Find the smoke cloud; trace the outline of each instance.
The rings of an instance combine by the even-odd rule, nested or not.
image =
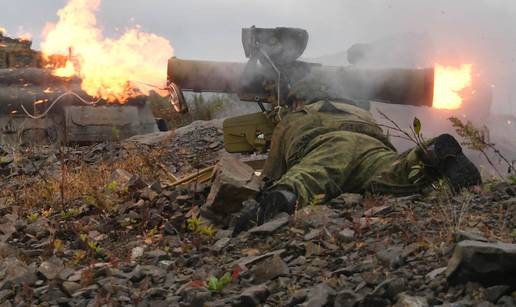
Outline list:
[[[240,41],[240,28],[253,25],[261,27],[293,26],[307,29],[311,35],[305,57],[315,58],[344,51],[355,43],[373,41],[399,33],[421,33],[430,36],[437,54],[453,55],[453,59],[442,59],[446,61],[460,60],[473,63],[477,69],[494,88],[494,112],[516,114],[516,109],[512,104],[516,98],[513,88],[516,83],[516,2],[508,0],[387,0],[383,1],[367,0],[356,1],[326,0],[322,6],[320,2],[308,0],[249,0],[244,2],[237,0],[204,0],[182,1],[152,0],[111,0],[103,2],[98,18],[106,33],[114,35],[129,25],[140,24],[145,31],[153,32],[170,39],[178,57],[223,60],[244,60],[243,52]],[[13,35],[21,28],[33,34],[35,48],[39,46],[39,35],[47,22],[56,20],[55,12],[65,4],[67,0],[20,1],[0,0],[0,23]],[[339,62],[346,62],[344,57]]]

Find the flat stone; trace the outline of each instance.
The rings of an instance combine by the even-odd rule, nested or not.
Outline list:
[[[240,301],[242,305],[251,307],[258,306],[266,300],[269,294],[269,292],[268,288],[264,285],[258,285],[243,290],[241,295],[240,296]]]
[[[386,265],[390,267],[396,267],[402,264],[403,262],[403,256],[402,258],[403,251],[403,247],[401,246],[393,246],[386,249],[380,251],[376,254],[379,260]]]
[[[355,231],[351,229],[347,228],[338,232],[337,237],[338,240],[343,243],[348,243],[354,241],[355,235]]]
[[[512,288],[508,285],[496,285],[498,286],[487,287],[485,293],[485,297],[489,302],[494,303],[495,303]]]
[[[227,238],[222,238],[215,242],[211,248],[212,250],[216,252],[220,252],[228,245],[231,240],[231,238],[225,237]]]
[[[213,174],[210,192],[206,200],[205,206],[214,212],[228,214],[238,212],[242,206],[242,202],[254,196],[259,190],[259,182],[256,178],[254,169],[248,165],[234,157],[229,155],[224,155],[216,165]]]
[[[3,276],[3,278],[0,282],[0,290],[9,289],[13,288],[14,285],[29,284],[29,285],[35,283],[37,279],[35,267],[25,265],[26,264],[14,257],[8,257],[10,258],[3,259],[0,264],[0,276]]]
[[[131,252],[131,260],[134,261],[137,259],[142,257],[144,253],[144,248],[140,246],[136,247],[134,247]]]
[[[336,307],[352,307],[357,306],[358,302],[361,301],[362,297],[353,291],[351,290],[342,290],[336,294],[334,303]]]
[[[430,280],[431,280],[435,279],[438,275],[443,274],[447,269],[446,267],[442,267],[433,270],[427,274],[426,275],[425,277]]]
[[[347,193],[343,193],[337,197],[337,199],[343,201],[346,206],[352,206],[357,205],[361,203],[363,199],[363,197],[361,194]]]
[[[288,224],[290,216],[286,213],[280,213],[280,214],[276,216],[276,218],[270,221],[259,226],[257,226],[249,230],[249,233],[259,235],[267,235],[273,233],[280,228]]]
[[[283,261],[279,255],[275,255],[271,258],[266,260],[261,263],[257,264],[254,270],[255,282],[259,283],[274,279],[275,278],[281,276],[285,276],[289,274],[290,270],[287,264]]]
[[[62,261],[61,261],[56,258],[50,259],[52,260],[42,262],[38,269],[38,271],[45,279],[50,280],[56,279],[63,268],[63,264]]]
[[[70,296],[71,296],[77,291],[81,288],[80,284],[75,282],[64,281],[62,285],[63,290]]]
[[[499,242],[495,243],[490,243],[466,240],[458,243],[455,248],[454,252],[448,263],[446,274],[448,281],[452,284],[464,283],[469,281],[478,282],[485,286],[504,285],[511,285],[516,284],[516,244],[503,243]]]
[[[336,292],[332,288],[325,284],[319,284],[312,288],[309,292],[307,297],[308,299],[304,306],[309,307],[321,307],[329,305],[333,303],[335,296]]]
[[[411,296],[404,293],[401,293],[398,297],[397,301],[394,307],[427,307],[430,305],[425,297]]]
[[[323,231],[320,229],[312,229],[304,236],[304,240],[306,241],[310,241],[319,237],[320,237]]]

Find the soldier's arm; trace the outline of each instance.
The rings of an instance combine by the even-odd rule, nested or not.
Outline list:
[[[281,121],[276,127],[273,133],[271,141],[271,146],[269,151],[268,158],[264,166],[262,176],[267,178],[272,181],[278,180],[287,170],[287,166],[286,162],[284,146],[285,126],[285,122]]]

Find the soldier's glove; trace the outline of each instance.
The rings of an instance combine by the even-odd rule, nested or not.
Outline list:
[[[285,212],[289,214],[293,214],[295,210],[295,206],[297,197],[294,193],[286,190],[279,189],[275,190],[267,191],[261,194],[259,198],[259,202],[250,203],[242,209],[240,217],[238,218],[233,231],[233,236],[235,236],[242,231],[246,230],[256,225],[260,225],[268,221],[281,212]]]

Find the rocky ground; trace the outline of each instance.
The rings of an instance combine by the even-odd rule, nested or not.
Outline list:
[[[219,124],[198,123],[175,132],[135,138],[131,141],[70,148],[17,148],[14,154],[4,152],[0,164],[0,306],[303,306],[516,306],[516,244],[516,205],[516,186],[501,182],[487,184],[467,193],[452,197],[439,189],[429,194],[397,198],[366,195],[344,194],[327,203],[299,209],[294,216],[279,215],[275,220],[232,237],[231,216],[221,219],[201,213],[211,185],[199,181],[174,187],[175,178],[197,173],[205,167],[216,164],[224,152]]]

